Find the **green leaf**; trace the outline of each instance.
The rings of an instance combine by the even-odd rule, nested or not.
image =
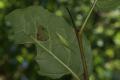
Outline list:
[[[110,11],[115,9],[119,7],[120,5],[120,0],[98,0],[97,3],[97,5],[96,5],[98,9],[98,10],[103,11]],[[93,1],[95,0],[91,0]]]
[[[15,43],[20,44],[28,43],[32,43],[36,45],[37,51],[36,61],[38,62],[40,69],[38,72],[42,75],[47,76],[53,78],[59,78],[63,76],[64,75],[72,73],[74,77],[75,77],[79,80],[81,80],[76,75],[80,73],[83,74],[83,70],[81,60],[79,47],[77,39],[73,28],[61,17],[59,17],[51,13],[43,8],[39,6],[33,6],[23,9],[18,9],[14,11],[7,16],[6,17],[6,21],[11,24],[12,28],[13,32],[14,30],[14,35],[13,33]],[[88,59],[87,58],[87,63],[90,64],[89,67],[90,67],[91,63],[89,59],[90,59],[89,57],[93,55],[90,53],[91,48],[90,48],[87,40],[83,38],[83,42],[85,53]]]
[[[6,17],[6,22],[10,24],[11,27],[12,25],[12,30],[14,33],[13,37],[15,42],[15,43],[19,44],[28,43],[33,43],[33,42],[30,38],[29,36],[25,35],[25,33],[23,32],[25,32],[29,35],[33,36],[34,38],[36,35],[36,23],[35,25],[34,20],[32,14],[26,14],[30,12],[29,10],[27,11],[22,10],[24,9],[18,9],[12,12],[7,16]],[[32,11],[34,11],[33,9]]]

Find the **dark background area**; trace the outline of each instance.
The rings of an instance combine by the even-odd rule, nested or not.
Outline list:
[[[24,8],[33,5],[39,5],[44,7],[50,11],[57,15],[62,16],[67,20],[69,24],[71,24],[69,16],[64,6],[66,6],[69,8],[72,15],[76,24],[76,26],[80,27],[82,23],[86,17],[91,7],[91,5],[89,1],[85,0],[0,0],[0,80],[52,80],[52,79],[45,77],[41,76],[36,72],[39,68],[37,64],[34,59],[34,58],[36,54],[36,50],[33,45],[15,45],[13,41],[11,39],[10,32],[11,34],[10,29],[11,27],[6,26],[4,19],[5,16],[12,11],[18,8]],[[91,44],[92,49],[93,53],[92,52],[93,58],[93,73],[90,77],[90,80],[120,80],[120,9],[115,9],[115,10],[108,12],[102,12],[98,10],[95,10],[89,20],[85,29],[85,32]],[[56,80],[69,80],[70,76],[65,76],[62,78]]]

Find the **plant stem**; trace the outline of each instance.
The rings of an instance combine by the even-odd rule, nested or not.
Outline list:
[[[94,8],[95,8],[95,6],[98,0],[95,0],[92,6],[92,7],[89,12],[84,22],[83,23],[82,27],[79,29],[79,34],[82,34],[83,31],[88,21],[88,20],[92,13]]]
[[[68,7],[65,6],[66,9],[71,19],[71,21],[73,25],[72,27],[73,27],[75,31],[79,31],[78,30],[76,26],[72,16],[70,11]]]
[[[87,63],[84,51],[83,42],[83,35],[81,34],[80,36],[79,33],[77,33],[78,38],[78,42],[80,50],[81,59],[83,67],[83,72],[84,70],[83,75],[84,80],[89,80],[88,70],[87,65]]]
[[[93,10],[94,9],[96,4],[98,0],[95,0],[93,4],[91,9],[90,10],[90,11],[87,16],[82,26],[78,32],[76,34],[78,40],[80,51],[82,63],[84,72],[83,76],[84,74],[84,80],[89,80],[88,69],[85,55],[84,51],[83,40],[83,34],[82,34],[85,27],[91,14],[92,14]]]

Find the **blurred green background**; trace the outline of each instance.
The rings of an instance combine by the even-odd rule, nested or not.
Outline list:
[[[37,64],[34,59],[34,58],[36,54],[36,50],[33,45],[15,45],[10,36],[9,37],[10,31],[10,27],[6,26],[4,19],[5,16],[9,13],[17,8],[23,8],[27,7],[31,5],[40,5],[46,8],[50,11],[56,14],[65,18],[68,23],[72,25],[68,14],[64,6],[66,6],[69,8],[72,15],[76,24],[76,26],[80,27],[82,23],[86,17],[91,7],[89,0],[0,0],[0,80],[52,80],[52,79],[45,77],[41,76],[36,72],[39,68]],[[120,80],[120,9],[114,9],[113,11],[107,12],[102,12],[98,10],[95,10],[89,20],[85,29],[85,32],[91,44],[91,45],[93,52],[93,73],[90,78],[92,79],[90,80]],[[62,78],[56,80],[69,80],[70,76],[65,76]]]

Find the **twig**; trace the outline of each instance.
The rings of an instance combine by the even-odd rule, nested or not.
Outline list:
[[[85,27],[89,18],[90,17],[92,12],[93,12],[93,8],[94,9],[96,4],[98,0],[95,0],[92,6],[92,8],[91,8],[89,13],[88,14],[88,15],[85,20],[83,24],[78,33],[78,35],[79,39],[78,37],[79,42],[78,40],[79,44],[81,53],[81,57],[83,66],[84,74],[84,80],[89,80],[88,69],[85,55],[84,50],[83,46],[84,48],[83,44],[83,40],[82,37],[83,39],[83,34],[82,34]]]
[[[73,25],[72,27],[76,30],[74,31],[78,31],[78,30],[76,26],[72,16],[70,10],[69,11],[68,7],[65,6],[66,9],[69,14],[70,17]]]
[[[80,51],[81,58],[83,69],[83,71],[84,75],[83,73],[84,80],[88,80],[88,74],[87,65],[85,57],[83,48],[82,35],[79,35],[79,33],[76,26],[75,25],[74,21],[70,12],[68,8],[66,8],[69,13],[70,17],[72,21],[74,30],[76,34],[77,39]]]
[[[93,4],[91,9],[90,10],[90,11],[87,16],[81,28],[79,29],[81,30],[77,30],[77,26],[76,28],[75,23],[73,19],[71,14],[70,13],[69,9],[67,8],[66,8],[69,13],[70,16],[72,21],[73,25],[74,28],[76,33],[76,37],[77,37],[80,50],[81,59],[83,67],[84,72],[83,76],[84,74],[84,80],[89,80],[88,70],[87,65],[86,59],[83,46],[83,39],[82,41],[83,37],[83,34],[82,33],[84,29],[91,14],[92,13],[95,6],[98,0],[95,0]]]
[[[95,8],[95,6],[98,0],[95,0],[92,6],[92,7],[89,12],[82,26],[79,30],[79,34],[82,34],[83,31],[88,21],[88,20],[92,13],[94,8]]]

